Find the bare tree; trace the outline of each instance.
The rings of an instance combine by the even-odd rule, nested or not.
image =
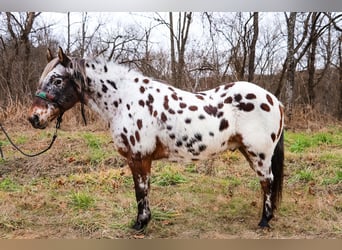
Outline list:
[[[30,89],[31,81],[30,57],[32,44],[31,46],[30,36],[33,30],[34,21],[41,13],[32,12],[18,13],[6,12],[5,15],[7,31],[9,35],[9,40],[6,42],[2,37],[2,44],[6,63],[3,67],[2,71],[4,72],[4,80],[8,88],[6,88],[9,92],[9,98],[17,97],[25,93]],[[16,68],[21,65],[21,69]],[[23,62],[20,64],[17,62]]]
[[[293,99],[293,92],[295,81],[295,69],[296,65],[295,58],[295,50],[294,46],[295,34],[295,26],[297,14],[296,12],[291,12],[289,16],[289,17],[285,14],[287,26],[287,49],[286,66],[287,73],[286,80],[286,103],[288,106],[287,108],[290,114],[291,111],[291,106]]]
[[[183,86],[185,82],[185,53],[186,45],[188,38],[189,31],[192,18],[192,12],[186,13],[179,12],[178,15],[177,28],[174,27],[173,14],[171,11],[169,14],[170,43],[171,49],[171,55],[172,81],[175,87],[179,87]],[[175,54],[175,47],[176,45],[178,57],[177,60]]]
[[[252,16],[253,16],[253,31],[251,43],[249,51],[249,55],[248,72],[248,81],[252,82],[254,80],[255,64],[256,42],[257,43],[259,31],[259,14],[258,12],[254,12]]]
[[[185,57],[186,45],[188,38],[190,27],[192,21],[193,13],[191,12],[179,12],[177,20],[175,23],[174,17],[174,13],[170,12],[169,13],[167,22],[161,15],[157,14],[159,16],[155,20],[160,23],[165,25],[169,30],[170,51],[171,61],[171,75],[172,75],[171,79],[173,85],[177,87],[183,86],[185,82]]]

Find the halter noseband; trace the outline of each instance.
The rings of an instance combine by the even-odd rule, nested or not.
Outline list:
[[[51,95],[45,92],[41,91],[39,91],[39,92],[35,94],[35,96],[47,101],[55,103],[58,105],[57,101],[56,103],[54,97]]]
[[[64,111],[62,111],[61,106],[55,100],[54,96],[51,95],[51,94],[41,91],[40,91],[36,93],[35,96],[40,98],[44,100],[57,105],[61,111],[57,119],[56,128],[57,130],[60,126],[61,121],[62,123],[62,117],[64,113]]]

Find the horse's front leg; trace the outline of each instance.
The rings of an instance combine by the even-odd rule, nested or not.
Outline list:
[[[129,161],[129,165],[133,176],[138,212],[135,224],[133,225],[133,229],[140,230],[144,229],[147,225],[151,218],[151,214],[150,210],[149,205],[148,195],[150,187],[150,181],[151,159],[141,159],[140,157],[134,158],[134,157]]]

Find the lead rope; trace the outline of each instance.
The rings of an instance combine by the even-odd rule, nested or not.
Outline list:
[[[54,143],[57,137],[57,131],[60,127],[60,125],[62,121],[62,115],[60,115],[57,119],[55,130],[52,140],[47,148],[35,154],[29,154],[24,152],[13,142],[4,128],[0,122],[0,127],[3,132],[12,146],[22,154],[25,156],[30,157],[35,157],[40,155],[44,153],[50,149]],[[1,143],[0,146],[0,154],[2,159],[4,159],[4,156],[1,147]]]

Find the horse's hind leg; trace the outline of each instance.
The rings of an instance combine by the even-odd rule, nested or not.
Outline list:
[[[144,229],[147,225],[151,218],[151,214],[149,206],[148,195],[150,187],[150,179],[151,159],[140,159],[138,156],[137,158],[133,158],[128,162],[133,176],[135,190],[138,212],[135,224],[133,225],[133,229],[140,230]]]
[[[263,192],[263,207],[262,216],[260,221],[258,225],[262,228],[269,227],[270,227],[268,223],[273,217],[273,211],[275,207],[272,201],[272,196],[275,194],[272,194],[272,189],[273,177],[270,176],[260,181]]]
[[[273,176],[271,168],[271,159],[272,155],[270,152],[266,153],[255,150],[254,151],[250,148],[247,149],[243,147],[239,148],[239,149],[246,158],[253,169],[257,174],[259,178],[263,193],[263,208],[262,217],[258,225],[263,228],[270,227],[268,223],[273,217],[274,203],[272,199],[274,195],[272,191]]]

